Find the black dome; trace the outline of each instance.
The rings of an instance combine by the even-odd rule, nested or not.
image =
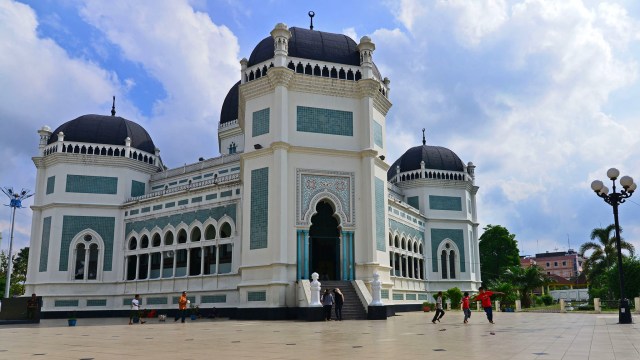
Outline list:
[[[288,28],[292,35],[289,41],[288,52],[288,56],[343,64],[360,66],[360,59],[356,42],[346,35],[323,32],[294,27]],[[252,66],[274,57],[274,42],[273,37],[269,36],[264,39],[255,47],[250,56],[248,62],[248,66]]]
[[[396,167],[400,165],[400,173],[420,169],[420,162],[424,160],[426,169],[432,169],[452,171],[464,171],[464,165],[460,158],[451,150],[443,147],[437,146],[421,145],[409,149],[397,160],[393,163],[388,171],[387,177],[390,181],[396,174]]]
[[[58,141],[58,132],[63,131],[65,141],[70,141],[103,144],[119,145],[124,146],[126,137],[131,138],[131,146],[137,149],[153,154],[155,153],[155,146],[151,138],[145,129],[141,126],[134,122],[118,116],[87,114],[62,124],[58,128],[54,130],[48,142],[50,144]]]
[[[226,123],[234,120],[238,119],[239,95],[239,89],[240,81],[238,81],[229,91],[225,98],[221,109],[220,120],[220,124]]]

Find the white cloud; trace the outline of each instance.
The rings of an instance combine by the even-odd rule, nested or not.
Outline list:
[[[214,24],[208,14],[196,11],[185,1],[141,1],[137,2],[119,1],[106,2],[89,0],[85,3],[81,10],[83,18],[104,33],[109,41],[117,45],[126,59],[140,64],[153,77],[161,83],[167,95],[164,99],[157,100],[154,107],[154,113],[147,126],[157,146],[161,148],[163,159],[171,166],[176,166],[183,162],[195,162],[199,156],[214,156],[217,152],[217,126],[221,104],[232,85],[239,79],[238,44],[236,37],[226,26]]]
[[[343,29],[342,33],[345,35],[346,35],[352,39],[357,42],[359,42],[359,40],[358,36],[354,27],[348,27],[350,28]]]

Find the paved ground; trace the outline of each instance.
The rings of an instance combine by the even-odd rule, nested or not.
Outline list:
[[[416,358],[445,359],[640,359],[640,325],[617,325],[617,315],[573,314],[496,313],[495,325],[488,324],[482,313],[474,312],[469,325],[463,325],[461,312],[448,312],[440,324],[434,325],[429,322],[432,313],[402,313],[385,321],[302,322],[294,321],[233,321],[222,319],[189,321],[185,324],[174,323],[172,319],[165,323],[152,319],[146,324],[129,326],[126,319],[79,319],[77,327],[68,327],[65,320],[44,320],[38,325],[0,326],[0,359],[174,359],[397,359]]]

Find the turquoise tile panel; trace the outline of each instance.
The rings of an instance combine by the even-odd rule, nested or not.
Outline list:
[[[150,231],[156,226],[162,229],[169,225],[176,226],[182,222],[190,225],[195,219],[202,223],[211,218],[215,220],[219,220],[226,215],[232,218],[235,223],[236,219],[236,204],[230,204],[228,205],[215,207],[211,208],[185,212],[168,216],[163,216],[151,219],[138,221],[129,222],[125,224],[125,234],[129,234],[130,232],[134,231],[139,233],[145,229]],[[171,207],[166,204],[165,208]]]
[[[177,185],[177,182],[175,181],[173,182],[171,182],[167,185],[172,186]]]
[[[179,200],[177,204],[178,206],[187,205],[189,201],[188,199],[183,199],[185,200]]]
[[[418,300],[424,301],[428,301],[429,299],[428,300],[428,295],[426,294],[418,294]]]
[[[353,112],[337,110],[301,106],[297,106],[297,131],[324,134],[346,136],[353,136]]]
[[[266,301],[266,291],[251,291],[247,292],[247,300],[250,301]]]
[[[213,173],[207,173],[209,174],[206,174],[202,177],[206,178],[214,176],[213,175]]]
[[[195,197],[191,199],[191,203],[195,203],[202,202],[202,196],[198,196],[200,197]]]
[[[79,305],[79,300],[75,299],[77,300],[55,300],[54,302],[54,306],[57,307],[78,307]]]
[[[112,271],[113,244],[114,240],[115,217],[75,216],[64,215],[63,219],[59,265],[59,271],[67,271],[68,267],[69,254],[71,241],[80,232],[86,229],[90,229],[98,233],[104,242],[103,271]]]
[[[375,202],[376,210],[375,208],[376,218],[376,246],[377,250],[381,251],[385,251],[386,247],[385,234],[385,196],[384,198],[385,181],[375,177]]]
[[[405,299],[408,300],[416,300],[417,295],[415,294],[406,294]]]
[[[147,213],[151,211],[151,208],[149,207],[145,207],[141,209],[141,213]]]
[[[148,305],[164,305],[168,304],[168,300],[167,297],[150,297],[145,299],[145,304]],[[129,304],[131,300],[125,299],[125,301],[129,301],[125,305]]]
[[[234,167],[230,169],[230,172],[239,171],[240,169],[240,167]]]
[[[250,249],[261,249],[267,247],[268,223],[268,174],[269,170],[266,166],[265,168],[256,169],[251,171],[251,192],[250,215]]]
[[[198,175],[200,176],[195,176],[194,175],[193,180],[198,180],[202,179],[202,175]]]
[[[384,299],[389,299],[389,290],[381,290],[381,298]]]
[[[185,183],[189,180],[187,179],[181,179],[183,180],[179,180],[179,182],[180,184]]]
[[[166,208],[170,208],[175,207],[175,202],[168,202],[170,203],[165,203],[164,207]]]
[[[201,303],[226,303],[226,295],[204,295],[202,296],[201,297]]]
[[[459,229],[439,229],[433,228],[431,231],[431,242],[432,264],[432,272],[438,272],[439,268],[438,266],[439,262],[437,250],[441,242],[446,239],[450,239],[455,243],[459,250],[460,268],[460,272],[465,272],[465,259],[464,236],[463,230]]]
[[[133,180],[132,179],[131,190],[131,197],[135,197],[144,195],[145,193],[145,183]]]
[[[46,194],[50,194],[54,192],[55,186],[55,176],[52,176],[47,178],[46,193]]]
[[[223,191],[220,193],[220,197],[222,198],[224,197],[228,197],[232,196],[233,193],[232,190],[227,190],[229,191]]]
[[[205,200],[210,200],[215,199],[217,198],[217,194],[209,194],[205,196]]]
[[[153,211],[161,210],[163,207],[163,205],[161,204],[159,205],[154,205],[153,207]]]
[[[442,196],[430,195],[429,198],[429,205],[430,209],[435,210],[443,210],[458,211],[462,211],[461,202],[461,197]]]
[[[393,300],[404,300],[404,294],[398,293],[393,293]]]
[[[265,109],[253,112],[252,123],[252,137],[254,137],[265,134],[269,133],[270,111],[270,107]]]
[[[196,297],[194,296],[187,296],[187,300],[192,304],[190,305],[195,305],[196,303]],[[176,296],[172,297],[172,304],[178,304],[179,300],[179,296]]]
[[[139,209],[135,209],[130,211],[130,215],[135,215],[139,214]]]
[[[408,236],[416,238],[424,241],[424,232],[419,229],[411,227],[392,219],[389,219],[389,226],[391,232],[397,231],[399,233],[404,233]]]
[[[50,238],[51,222],[51,217],[45,217],[43,220],[42,238],[40,251],[39,272],[46,272],[48,264],[48,255]]]
[[[157,185],[155,186],[154,187],[153,185],[152,190],[156,190],[163,189],[164,187],[164,185]]]
[[[407,200],[407,204],[419,210],[419,196],[415,196],[411,197],[408,197]]]
[[[220,174],[224,174],[230,171],[228,170],[230,169],[222,169],[224,170],[220,170],[219,173]]]
[[[87,307],[103,307],[107,305],[107,300],[105,299],[89,299],[85,302],[87,303]]]
[[[66,188],[66,192],[71,193],[81,193],[104,194],[114,195],[117,194],[117,188],[118,178],[116,177],[90,176],[82,175],[67,175]]]
[[[373,126],[374,144],[382,148],[383,146],[383,134],[382,127],[378,122],[374,121],[373,122]]]

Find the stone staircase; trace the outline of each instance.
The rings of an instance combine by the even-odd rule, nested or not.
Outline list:
[[[340,289],[344,296],[344,303],[342,311],[343,315],[343,320],[367,320],[367,314],[351,282],[349,281],[321,281],[321,296],[327,288],[331,291],[336,288]],[[332,310],[332,319],[335,319],[335,306]]]

